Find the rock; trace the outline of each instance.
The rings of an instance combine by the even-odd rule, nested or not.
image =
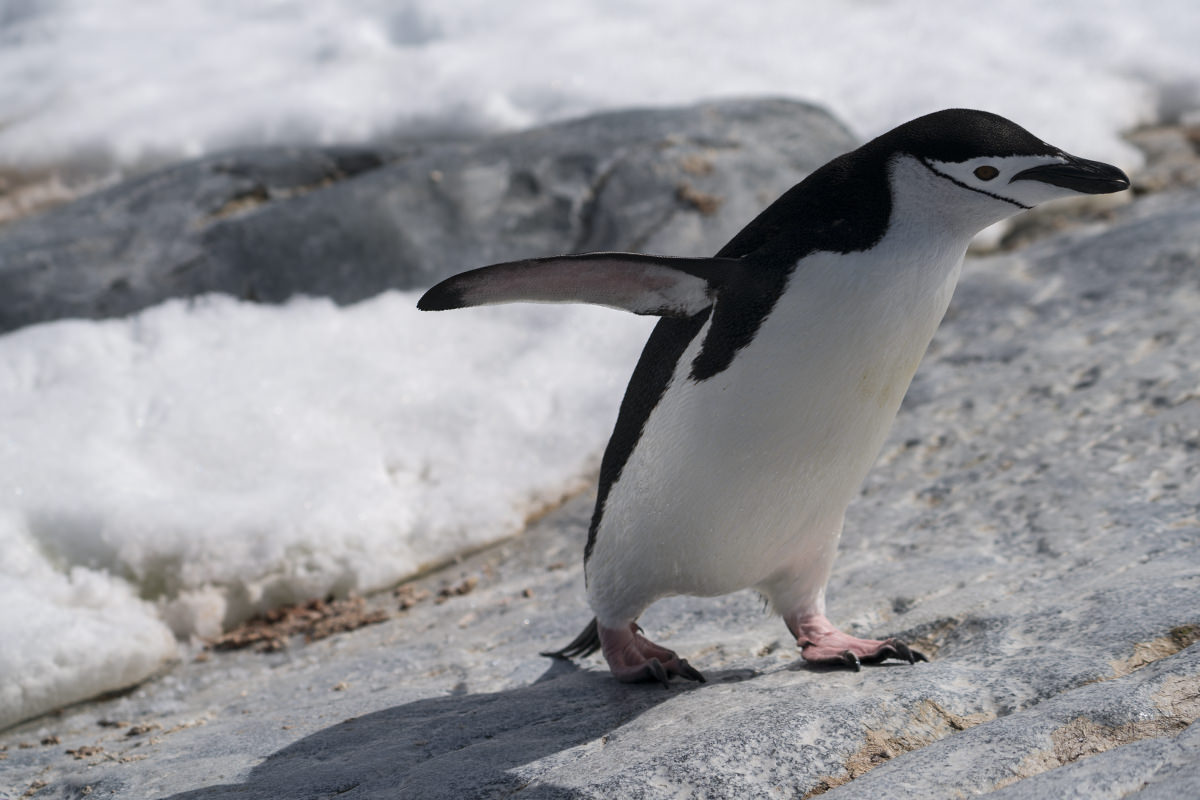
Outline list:
[[[807,667],[781,624],[749,591],[722,598],[671,598],[652,607],[640,622],[663,644],[677,649],[708,676],[708,684],[622,686],[608,676],[598,655],[574,666],[536,656],[571,639],[589,618],[579,562],[591,501],[582,496],[538,523],[524,536],[372,602],[391,604],[392,620],[274,653],[215,652],[117,699],[85,704],[0,734],[0,783],[17,796],[40,781],[39,797],[171,797],[177,800],[333,796],[359,797],[808,797],[953,798],[988,792],[1007,798],[1200,797],[1200,492],[1200,192],[1150,196],[1116,212],[1112,224],[1077,229],[1003,256],[969,262],[958,294],[911,389],[888,443],[850,515],[829,591],[831,617],[856,635],[902,635],[933,656],[929,664],[868,666],[858,673]],[[146,736],[129,736],[126,727],[161,725]],[[54,736],[60,744],[20,748]]]
[[[99,318],[129,313],[173,296],[187,296],[207,291],[252,291],[256,273],[265,270],[265,264],[252,262],[256,254],[246,253],[252,264],[241,280],[209,256],[206,238],[228,225],[236,228],[237,214],[251,214],[256,205],[293,198],[381,163],[382,155],[371,151],[343,150],[284,149],[241,152],[182,164],[127,181],[38,216],[22,220],[0,230],[0,330],[9,330],[26,324],[65,317]]]
[[[583,250],[626,250],[700,256],[714,252],[767,204],[811,170],[856,145],[844,127],[819,108],[783,99],[713,102],[681,109],[615,112],[476,142],[426,143],[388,149],[265,149],[205,158],[148,174],[0,230],[0,331],[61,317],[97,318],[127,314],[169,298],[216,292],[277,303],[297,294],[321,295],[348,304],[387,289],[426,286],[455,272],[493,262]]]
[[[1139,174],[1136,189],[1143,192],[1162,191],[1167,189],[1200,186],[1200,119],[1190,122],[1147,128],[1131,132],[1128,137],[1130,142],[1139,148],[1145,156],[1146,164]]]

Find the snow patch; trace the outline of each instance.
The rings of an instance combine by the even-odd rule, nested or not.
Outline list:
[[[0,449],[0,552],[4,552],[0,725],[143,678],[175,653],[173,636],[210,636],[264,608],[334,593],[377,590],[453,554],[518,533],[529,515],[587,485],[615,416],[622,390],[652,321],[594,307],[507,306],[440,315],[417,312],[415,294],[393,292],[343,310],[327,300],[299,299],[284,306],[258,306],[219,296],[167,303],[125,320],[54,322],[0,336],[0,415],[9,422]]]
[[[368,142],[390,134],[509,130],[611,108],[687,103],[722,96],[784,95],[823,103],[867,138],[923,113],[955,105],[1003,113],[1048,140],[1091,157],[1136,167],[1138,155],[1119,138],[1120,132],[1163,115],[1174,117],[1200,106],[1200,60],[1195,57],[1200,21],[1190,0],[1136,4],[1082,0],[966,4],[945,0],[832,3],[771,0],[738,6],[717,0],[674,0],[638,5],[591,0],[546,4],[498,4],[481,0],[307,0],[303,2],[63,1],[16,5],[0,20],[0,169],[25,170],[66,163],[85,164],[94,170],[166,161],[247,144]]]

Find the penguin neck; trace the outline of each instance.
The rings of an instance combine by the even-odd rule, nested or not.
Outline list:
[[[870,308],[881,303],[908,319],[924,319],[920,327],[930,334],[944,312],[956,283],[968,245],[980,226],[976,222],[978,215],[970,211],[964,212],[946,200],[948,193],[934,182],[941,181],[913,156],[892,156],[887,165],[889,197],[886,225],[877,241],[868,248],[845,254],[844,258],[825,259],[819,256],[793,280],[804,283],[827,280],[814,272],[830,269],[830,296],[843,297],[848,305]]]
[[[981,193],[956,190],[947,178],[936,173],[915,156],[900,154],[890,158],[887,169],[891,206],[889,235],[897,228],[928,241],[951,243],[965,251],[971,239],[983,229],[1020,211],[1017,206]]]

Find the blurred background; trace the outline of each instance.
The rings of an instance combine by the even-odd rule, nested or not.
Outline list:
[[[54,175],[98,177],[244,145],[359,143],[384,139],[509,131],[605,109],[687,103],[712,97],[775,95],[822,103],[862,137],[870,137],[918,114],[950,106],[982,107],[1012,118],[1045,138],[1099,158],[1129,162],[1137,159],[1119,132],[1158,121],[1171,121],[1200,106],[1200,62],[1195,53],[1200,14],[1188,2],[1012,2],[969,6],[948,2],[722,2],[566,2],[557,4],[362,0],[294,2],[73,2],[69,0],[6,0],[0,9],[0,174],[19,182]]]

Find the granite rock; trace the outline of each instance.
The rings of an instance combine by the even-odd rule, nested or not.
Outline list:
[[[1001,256],[969,260],[956,298],[912,386],[888,443],[850,512],[829,592],[831,618],[856,635],[901,635],[932,656],[929,664],[867,666],[859,673],[807,667],[781,624],[749,591],[717,599],[671,598],[652,607],[641,621],[655,639],[678,650],[707,675],[709,683],[627,686],[611,680],[597,656],[576,665],[540,659],[535,653],[564,644],[587,620],[580,557],[591,498],[578,497],[518,538],[420,580],[397,598],[385,594],[370,601],[394,614],[387,622],[277,653],[208,653],[119,698],[79,706],[1,734],[0,786],[36,797],[308,798],[479,797],[843,797],[1152,798],[1200,795],[1200,467],[1200,195],[1189,191],[1143,197],[1103,225],[1084,226]]]
[[[277,303],[297,294],[325,296],[346,304],[388,289],[427,286],[457,271],[503,260],[589,250],[626,250],[687,255],[710,255],[773,199],[813,169],[856,145],[847,130],[822,109],[788,100],[732,100],[676,109],[614,112],[475,142],[419,142],[372,148],[285,148],[235,152],[177,165],[113,186],[41,215],[0,228],[0,331],[61,317],[97,318],[127,314],[167,299],[213,292]]]

